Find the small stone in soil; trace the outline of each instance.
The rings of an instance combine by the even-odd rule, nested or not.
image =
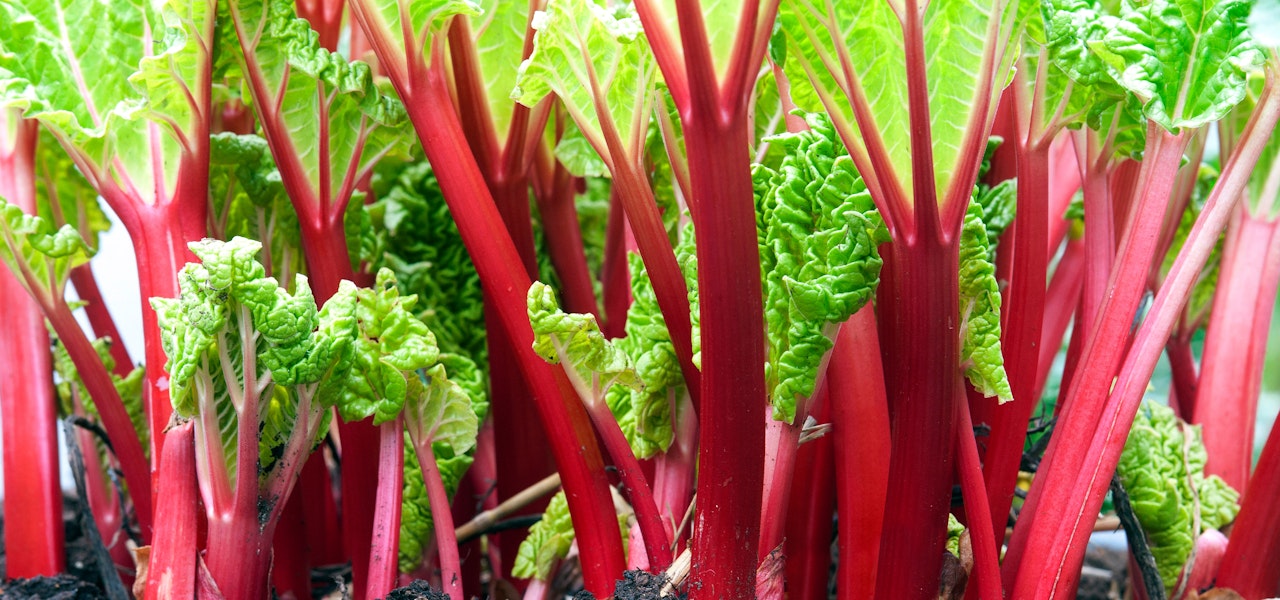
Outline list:
[[[406,586],[392,590],[386,597],[386,600],[449,600],[449,597],[443,592],[433,588],[425,581],[421,580],[417,580]]]
[[[6,599],[25,600],[29,599],[52,600],[99,600],[105,598],[99,588],[69,575],[62,574],[52,577],[39,577],[14,580],[0,584],[0,595]]]

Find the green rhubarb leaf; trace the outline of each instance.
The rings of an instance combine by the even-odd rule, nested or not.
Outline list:
[[[741,0],[707,0],[696,5],[701,10],[707,44],[709,48],[713,66],[718,76],[723,79],[733,55],[733,51],[739,20],[748,6],[756,6],[755,4]],[[659,22],[667,24],[665,31],[672,36],[673,47],[682,48],[681,32],[677,25],[676,0],[660,0],[655,7],[659,16]],[[759,65],[751,65],[752,70]],[[761,15],[765,9],[760,8]]]
[[[441,351],[464,355],[478,364],[487,364],[487,355],[483,300],[479,278],[458,232],[430,166],[424,162],[401,163],[387,160],[375,173],[371,189],[377,202],[364,207],[371,220],[375,247],[371,264],[374,269],[389,268],[394,272],[401,292],[418,296],[415,312],[434,334]]]
[[[41,2],[0,1],[0,20],[7,24],[0,31],[0,105],[18,107],[50,129],[67,150],[77,156],[84,173],[99,190],[118,187],[148,204],[169,200],[176,187],[182,155],[194,151],[201,130],[198,115],[207,108],[200,105],[199,78],[209,60],[213,17],[212,2],[175,0],[160,2],[90,0]],[[153,136],[152,123],[159,123],[159,135]]]
[[[987,232],[983,220],[983,205],[975,200],[967,209],[961,232],[959,264],[960,296],[960,314],[963,322],[961,360],[966,376],[975,389],[989,397],[996,397],[1002,403],[1012,400],[1012,394],[1004,367],[1000,339],[1001,335],[1000,318],[1001,298]]]
[[[230,44],[239,37],[241,77],[251,96],[292,200],[302,213],[314,212],[329,219],[343,214],[356,185],[384,155],[407,153],[411,138],[403,105],[377,88],[371,68],[363,62],[352,62],[321,47],[316,32],[294,13],[293,3],[287,0],[234,0],[220,5],[223,38]]]
[[[506,139],[510,128],[512,115],[515,104],[510,97],[511,91],[515,88],[518,69],[524,58],[524,41],[528,27],[530,2],[498,0],[481,0],[481,15],[470,18],[480,72],[488,103],[488,111],[499,139]]]
[[[534,578],[547,582],[553,574],[553,569],[559,561],[566,557],[574,539],[574,531],[565,494],[562,490],[552,497],[540,521],[530,527],[528,537],[520,544],[512,570],[512,575],[519,578]]]
[[[533,351],[550,363],[565,363],[585,401],[595,401],[602,398],[607,388],[616,383],[628,387],[636,385],[635,373],[626,354],[604,337],[593,315],[562,312],[553,288],[535,280],[527,295],[528,314],[534,334]]]
[[[21,208],[0,198],[0,245],[0,257],[17,279],[37,301],[43,305],[61,301],[71,269],[87,263],[93,252],[76,229],[69,224],[55,230],[46,219],[24,213]]]
[[[1067,112],[1083,117],[1092,129],[1101,129],[1103,116],[1108,116],[1116,104],[1124,104],[1126,91],[1115,79],[1107,64],[1091,47],[1101,43],[1109,31],[1117,27],[1119,19],[1099,9],[1096,4],[1088,0],[1049,0],[1041,4],[1046,38],[1044,44],[1049,60],[1050,89],[1049,102],[1060,102],[1063,96],[1069,92]],[[1070,90],[1065,89],[1070,81]]]
[[[1099,42],[1092,42],[1088,45],[1105,63],[1118,83],[1142,102],[1144,116],[1168,130],[1175,131],[1185,127],[1197,128],[1222,118],[1245,97],[1245,83],[1249,72],[1261,65],[1265,56],[1249,34],[1247,22],[1251,4],[1248,0],[1210,0],[1203,2],[1180,2],[1173,0],[1154,0],[1140,3],[1123,2],[1118,19]]]
[[[1118,464],[1117,475],[1128,493],[1135,513],[1149,542],[1159,572],[1167,590],[1173,590],[1199,535],[1206,530],[1220,528],[1233,519],[1238,510],[1238,494],[1217,476],[1205,476],[1204,469],[1207,457],[1198,426],[1189,425],[1179,420],[1170,408],[1146,401],[1139,410]]]
[[[824,357],[832,347],[837,326],[872,299],[882,262],[876,247],[890,238],[861,179],[842,146],[829,120],[819,113],[808,117],[809,131],[779,135],[768,139],[786,152],[778,171],[757,164],[752,171],[757,193],[757,215],[765,293],[765,314],[769,335],[769,353],[765,371],[775,418],[791,423],[796,418],[797,402],[812,396]]]
[[[442,444],[450,448],[454,454],[464,454],[474,447],[479,425],[477,416],[472,407],[471,398],[462,386],[450,380],[445,366],[438,363],[423,372],[424,381],[419,380],[418,386],[405,408],[406,429],[414,439],[420,442],[427,440],[433,444]]]
[[[607,165],[576,123],[569,121],[564,126],[564,133],[554,146],[554,154],[557,160],[573,175],[577,177],[606,177],[609,172]]]
[[[536,31],[532,55],[521,64],[511,98],[527,106],[534,106],[549,94],[557,95],[587,141],[612,169],[620,162],[626,163],[639,157],[614,157],[606,145],[599,110],[616,130],[624,150],[638,153],[646,135],[657,66],[650,52],[634,7],[627,5],[611,10],[588,0],[550,0],[544,9],[535,14],[531,24]],[[596,96],[603,98],[603,104],[596,102]]]
[[[394,275],[389,269],[381,269],[374,288],[358,290],[355,313],[359,332],[354,344],[355,352],[350,369],[343,373],[340,381],[334,381],[333,388],[339,390],[336,402],[340,416],[349,423],[373,416],[375,425],[395,419],[411,400],[417,403],[423,384],[417,371],[431,367],[437,362],[439,352],[434,335],[412,311],[417,297],[400,295]]]
[[[892,178],[908,202],[921,193],[913,190],[907,73],[902,26],[897,14],[907,9],[890,2],[811,2],[788,0],[780,5],[779,24],[786,37],[784,68],[792,84],[792,96],[798,107],[809,112],[829,112],[839,131],[851,133],[852,154],[866,155],[867,140],[874,136],[883,144],[892,172],[879,175]],[[964,2],[929,2],[923,10],[922,27],[937,198],[942,201],[948,188],[968,189],[972,182],[951,180],[969,177],[969,157],[964,148],[970,138],[986,135],[1001,90],[1005,87],[1018,51],[1009,41],[1019,32],[1027,12],[1018,3],[999,0],[973,0]],[[861,131],[855,120],[847,92],[861,88],[875,131]],[[984,82],[984,65],[994,65],[994,79]],[[842,66],[844,57],[857,81],[849,80]],[[986,115],[977,113],[984,105],[990,109]]]

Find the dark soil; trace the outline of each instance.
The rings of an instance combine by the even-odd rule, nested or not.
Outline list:
[[[435,589],[422,580],[416,580],[409,585],[399,588],[393,590],[386,596],[386,600],[447,600],[450,598],[443,592]]]
[[[79,525],[78,516],[78,501],[75,497],[63,496],[63,512],[67,573],[54,578],[39,578],[7,582],[3,544],[0,544],[0,582],[0,598],[56,598],[60,600],[86,598],[105,598],[96,558],[98,553]],[[55,592],[34,591],[26,592],[28,585],[45,586],[47,582],[55,582],[66,590],[72,590],[71,595],[43,595]],[[87,592],[74,590],[91,590],[92,595],[79,595]],[[0,517],[0,538],[3,531],[3,521]],[[75,582],[80,588],[66,587]],[[47,588],[29,588],[37,590],[42,590]]]
[[[683,600],[684,596],[678,596],[670,594],[661,595],[662,587],[667,583],[667,578],[663,575],[657,575],[639,570],[631,570],[624,573],[624,578],[616,583],[614,600]],[[595,600],[596,596],[584,590],[579,592],[574,596],[574,600]]]
[[[62,574],[55,577],[39,577],[21,580],[16,580],[0,584],[0,595],[6,599],[23,600],[29,599],[52,600],[99,600],[106,597],[97,586],[88,583],[74,576],[66,574]]]

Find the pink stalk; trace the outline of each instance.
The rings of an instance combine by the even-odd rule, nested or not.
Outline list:
[[[698,420],[693,411],[692,401],[687,394],[681,394],[674,404],[672,412],[675,424],[674,440],[666,452],[658,455],[655,459],[654,494],[656,504],[670,539],[674,542],[675,550],[679,550],[688,532],[676,535],[692,500],[695,480]]]
[[[1039,368],[1036,379],[1035,393],[1032,397],[1038,399],[1043,393],[1054,358],[1060,349],[1068,326],[1078,305],[1085,274],[1085,265],[1084,244],[1081,240],[1069,240],[1050,282],[1046,296],[1044,319],[1040,349]]]
[[[1048,481],[1041,490],[1054,504],[1040,503],[1030,538],[1038,551],[1024,555],[1014,596],[1027,597],[1050,598],[1074,593],[1090,529],[1095,521],[1155,364],[1204,264],[1223,230],[1280,114],[1280,95],[1268,84],[1246,129],[1245,136],[1230,158],[1138,332],[1113,387],[1090,368],[1082,368],[1083,378],[1075,383],[1079,397],[1062,420],[1050,446],[1072,443],[1063,454],[1047,457],[1048,471],[1043,468],[1032,489],[1032,499],[1043,479]],[[1144,222],[1142,208],[1151,200],[1149,187],[1138,202],[1115,274],[1122,278],[1130,267],[1128,248],[1135,230],[1148,229],[1142,224],[1159,224],[1157,218]],[[1114,306],[1104,306],[1099,332],[1108,321],[1129,318],[1130,312],[1116,313]],[[1082,413],[1095,423],[1082,436],[1073,435],[1072,420],[1082,420]],[[1162,165],[1163,148],[1147,159]],[[1116,348],[1113,334],[1096,336]],[[1077,453],[1084,454],[1083,460],[1068,462]],[[1170,176],[1176,162],[1162,170]],[[1051,535],[1036,536],[1038,527]],[[1086,352],[1086,366],[1094,353]],[[1068,480],[1060,489],[1052,484]],[[1039,562],[1028,562],[1031,557],[1043,559]]]
[[[0,423],[3,427],[4,459],[4,540],[7,560],[7,577],[13,578],[55,574],[65,569],[61,492],[59,482],[55,405],[49,338],[39,304],[26,291],[16,275],[7,268],[0,268],[0,300],[6,331],[0,338],[0,354],[7,364],[6,374],[0,378]],[[38,130],[35,121],[21,121],[17,109],[2,109],[0,115],[0,174],[0,195],[30,214],[35,214],[34,156]]]
[[[435,458],[430,440],[414,440],[414,447],[424,480],[430,504],[441,569],[442,587],[452,600],[460,600],[464,597],[459,558],[457,540],[454,534],[454,523],[445,487]]]
[[[1119,261],[1112,273],[1107,296],[1068,392],[1069,401],[1064,409],[1024,510],[1023,520],[1016,529],[1003,569],[1007,587],[1016,579],[1014,597],[1030,597],[1030,587],[1036,583],[1054,549],[1046,545],[1047,539],[1063,520],[1063,504],[1056,499],[1068,495],[1076,483],[1073,478],[1084,462],[1087,440],[1095,429],[1113,377],[1120,365],[1125,346],[1117,340],[1127,340],[1133,317],[1145,288],[1146,276],[1153,260],[1162,217],[1187,138],[1186,134],[1176,136],[1152,124],[1148,129],[1147,148],[1139,188],[1141,192],[1119,253]],[[1041,497],[1054,499],[1044,505],[1039,502]]]
[[[984,507],[988,506],[980,458],[967,403],[958,401],[956,409],[959,414],[955,437],[958,476],[961,484],[973,553],[974,566],[970,577],[968,597],[983,600],[999,600],[1003,597],[999,567],[999,551],[990,516]],[[958,397],[963,397],[963,386],[958,386],[956,393]]]
[[[887,489],[889,480],[890,446],[889,415],[874,308],[869,303],[852,316],[837,336],[828,370],[835,466],[839,533],[838,538],[840,560],[837,569],[837,587],[841,600],[867,597],[875,590]]]
[[[378,485],[376,493],[376,504],[369,558],[370,562],[367,577],[366,597],[372,599],[383,598],[397,586],[399,537],[401,516],[404,466],[403,462],[404,448],[403,417],[379,425],[379,448]],[[447,498],[439,505],[431,487],[431,479],[427,477],[429,500],[432,507],[432,514],[445,521],[450,521]],[[449,565],[445,565],[446,582],[452,574],[457,590],[450,588],[452,600],[459,600],[460,585],[456,579],[457,571],[456,543],[452,545],[453,557],[452,572],[448,571]],[[435,469],[434,456],[428,464],[420,455],[419,460],[425,478],[429,469]],[[437,521],[437,533],[444,525]]]
[[[795,464],[795,484],[790,489],[790,509],[785,514],[786,523],[785,574],[786,588],[790,598],[826,598],[831,557],[832,518],[835,510],[836,490],[833,435],[828,434],[803,444],[799,448]],[[830,422],[831,402],[827,399],[819,398],[813,415],[821,423]]]
[[[648,483],[640,466],[617,422],[602,398],[598,402],[587,402],[587,411],[616,467],[636,516],[644,541],[644,549],[649,558],[650,569],[664,570],[672,563],[670,541]]]
[[[173,429],[167,437],[161,469],[159,501],[156,508],[157,522],[162,524],[153,541],[147,572],[145,600],[159,600],[194,597],[196,591],[199,529],[201,517],[198,512],[199,499],[194,437],[194,423],[189,421]]]
[[[1246,492],[1252,463],[1254,430],[1267,341],[1280,275],[1280,220],[1268,218],[1269,207],[1252,214],[1242,203],[1228,228],[1221,269],[1208,327],[1199,385],[1191,421],[1202,424],[1207,457],[1206,472],[1220,476],[1241,494]],[[1280,181],[1280,164],[1272,165],[1272,200]]]
[[[1280,596],[1280,537],[1274,534],[1280,530],[1280,503],[1275,502],[1280,495],[1280,428],[1273,428],[1261,455],[1248,492],[1244,497],[1240,511],[1232,527],[1230,542],[1217,577],[1217,586],[1234,590],[1250,600]]]

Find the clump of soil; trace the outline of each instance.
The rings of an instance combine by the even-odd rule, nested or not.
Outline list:
[[[106,598],[99,588],[71,575],[61,574],[53,577],[37,577],[29,579],[21,579],[8,582],[0,583],[0,596],[8,599],[21,600],[34,599],[47,600],[98,600]]]
[[[662,589],[667,583],[666,575],[656,575],[640,570],[629,570],[624,573],[624,578],[616,583],[613,600],[683,600],[684,596],[670,594],[662,595]],[[584,589],[574,596],[574,600],[596,600],[595,596]]]
[[[425,581],[421,580],[417,580],[406,586],[392,590],[386,597],[386,600],[449,600],[449,597],[443,592],[433,588]]]

